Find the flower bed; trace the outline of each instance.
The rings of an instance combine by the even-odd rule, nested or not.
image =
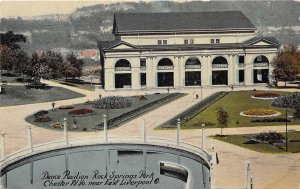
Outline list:
[[[275,99],[279,97],[280,96],[276,93],[266,92],[262,93],[257,93],[252,96],[251,97],[251,98],[258,99]]]
[[[97,114],[96,113],[96,112],[90,109],[74,109],[76,110],[69,111],[68,114],[72,116],[81,117],[89,116]]]
[[[38,118],[34,118],[34,122],[50,122],[52,119],[49,117],[36,117]]]
[[[74,107],[70,105],[62,105],[64,106],[60,106],[59,109],[73,109]]]
[[[44,110],[41,110],[37,112],[34,114],[35,119],[36,118],[42,117],[47,114],[48,114],[48,111]]]
[[[280,113],[276,111],[267,109],[251,109],[244,111],[239,114],[243,116],[256,117],[269,117],[276,116],[280,115]]]
[[[128,108],[132,106],[132,101],[129,99],[125,97],[117,96],[108,96],[110,97],[105,97],[101,99],[97,100],[93,102],[93,106],[94,108],[103,109],[117,109]]]

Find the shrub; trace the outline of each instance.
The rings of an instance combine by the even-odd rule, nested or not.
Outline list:
[[[34,118],[34,122],[50,122],[51,120],[51,118],[49,117],[36,117],[38,118]]]
[[[300,107],[300,92],[294,92],[296,93],[287,94],[280,96],[272,102],[272,105],[277,107],[290,108],[295,108]]]
[[[279,133],[275,132],[269,132],[267,133],[260,133],[254,136],[255,139],[260,141],[263,142],[272,143],[280,141],[285,138]]]
[[[128,108],[132,106],[132,101],[129,99],[125,97],[117,96],[111,96],[109,97],[105,97],[101,99],[99,99],[93,102],[93,106],[94,108],[105,109],[117,109]]]
[[[254,97],[263,98],[274,98],[279,96],[279,95],[275,93],[266,92],[264,93],[257,93],[253,95]]]
[[[251,109],[241,112],[246,115],[261,116],[273,115],[277,113],[276,111],[267,109]]]
[[[75,108],[71,105],[62,105],[64,106],[60,106],[59,109],[71,109]]]
[[[266,118],[264,119],[257,119],[250,121],[253,122],[287,122],[285,121],[290,122],[290,120],[288,120],[284,119],[286,118]]]
[[[41,110],[32,115],[36,118],[41,117],[42,117],[47,114],[48,114],[48,111],[44,110]]]
[[[26,89],[44,89],[42,90],[50,89],[50,86],[47,85],[43,83],[31,83],[26,85],[25,84]]]
[[[69,111],[68,114],[72,116],[84,116],[82,117],[87,116],[95,115],[96,113],[96,112],[90,109],[74,109],[76,110]]]

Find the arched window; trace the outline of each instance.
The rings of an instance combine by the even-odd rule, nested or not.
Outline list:
[[[157,69],[160,70],[173,70],[173,63],[170,59],[166,58],[162,58],[164,59],[161,59],[158,63]]]
[[[173,66],[173,62],[169,59],[168,58],[164,58],[162,59],[158,62],[158,66]]]
[[[199,69],[201,68],[201,64],[199,60],[200,59],[198,59],[194,57],[190,58],[188,58],[185,64],[185,69]]]
[[[220,56],[215,58],[214,59],[212,63],[212,67],[215,68],[228,68],[228,63],[226,59],[224,57]]]
[[[115,65],[115,67],[131,67],[131,65],[129,61],[124,59],[121,59],[117,61]]]
[[[254,60],[254,63],[269,63],[268,59],[266,59],[268,58],[263,55],[259,55],[261,56],[257,56]]]

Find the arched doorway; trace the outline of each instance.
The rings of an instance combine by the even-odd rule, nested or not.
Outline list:
[[[185,64],[185,86],[201,86],[201,73],[200,68],[201,70],[201,64],[198,58],[192,57],[193,58],[188,58]]]
[[[117,61],[115,65],[115,88],[131,88],[131,65],[129,61],[124,59],[121,59]]]
[[[212,85],[228,85],[228,63],[226,59],[227,58],[221,57],[223,56],[219,56],[215,58],[214,59],[212,63],[212,67],[213,69],[212,74]]]
[[[253,82],[256,83],[268,83],[269,79],[269,61],[266,56],[262,55],[261,55],[259,56],[258,56],[254,59],[253,64],[254,69],[253,70]]]
[[[174,85],[174,75],[173,70],[174,68],[173,63],[170,59],[166,58],[162,58],[158,63],[157,68],[157,81],[158,87],[173,87]]]

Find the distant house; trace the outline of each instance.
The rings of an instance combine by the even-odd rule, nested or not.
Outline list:
[[[272,37],[255,36],[256,28],[246,16],[242,12],[236,11],[227,11],[225,12],[182,12],[160,13],[118,13],[114,14],[113,33],[116,39],[113,41],[102,41],[99,43],[100,53],[100,60],[103,68],[102,72],[105,90],[114,90],[117,88],[127,88],[136,89],[147,88],[149,89],[167,87],[181,88],[186,87],[212,86],[227,85],[254,85],[260,83],[267,83],[271,76],[271,69],[270,62],[276,54],[280,45],[276,39]]]

